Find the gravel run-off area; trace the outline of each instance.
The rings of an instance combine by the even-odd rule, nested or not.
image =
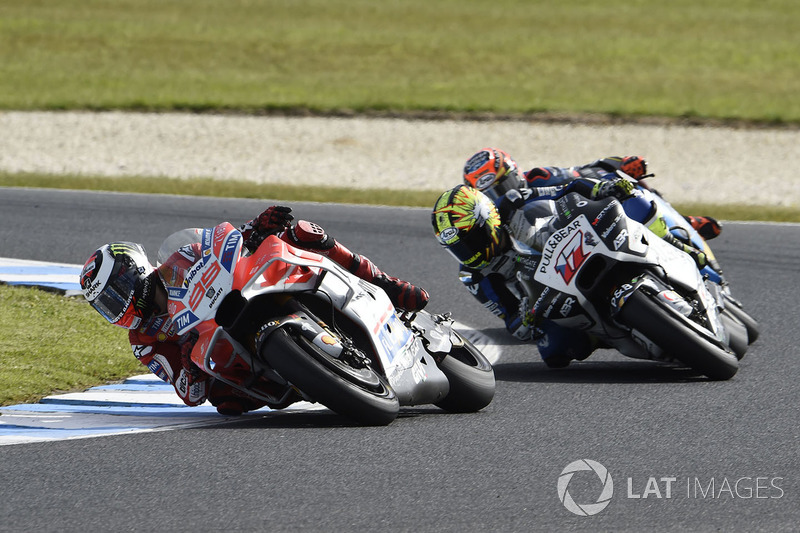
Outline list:
[[[793,128],[736,128],[671,124],[584,124],[573,122],[534,122],[518,120],[432,120],[393,118],[336,118],[164,113],[84,112],[0,112],[0,171],[123,176],[208,177],[251,181],[268,186],[280,183],[370,188],[444,190],[459,183],[462,167],[469,155],[486,146],[502,147],[514,157],[523,169],[544,165],[569,166],[611,155],[643,155],[656,176],[649,182],[671,201],[800,206],[800,130]]]

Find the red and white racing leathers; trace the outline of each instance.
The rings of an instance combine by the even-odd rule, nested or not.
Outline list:
[[[176,329],[168,314],[163,314],[152,318],[139,328],[129,331],[129,340],[134,354],[140,362],[161,379],[173,385],[176,393],[186,405],[193,406],[200,405],[208,399],[209,380],[210,376],[204,375],[192,382],[190,373],[183,367],[180,342],[180,336],[176,335]]]

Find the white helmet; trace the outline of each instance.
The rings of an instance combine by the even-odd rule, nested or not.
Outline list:
[[[155,308],[155,284],[160,282],[154,268],[150,263],[142,246],[132,242],[114,242],[105,245],[96,250],[87,261],[80,275],[80,282],[84,297],[107,321],[115,325],[129,329],[137,328],[152,315]]]

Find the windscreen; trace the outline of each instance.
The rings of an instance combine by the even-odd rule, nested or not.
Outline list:
[[[202,229],[196,228],[188,228],[177,232],[167,237],[159,249],[157,257],[159,275],[166,287],[182,287],[186,274],[195,263],[201,259],[201,245]]]

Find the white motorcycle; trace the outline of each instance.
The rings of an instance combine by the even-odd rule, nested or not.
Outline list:
[[[183,230],[168,238],[159,252],[159,271],[169,294],[169,311],[180,335],[195,329],[199,336],[191,356],[196,366],[254,399],[278,409],[299,398],[321,404],[363,425],[386,425],[395,419],[401,406],[433,404],[452,412],[475,412],[487,406],[494,396],[495,381],[492,367],[481,352],[454,330],[449,316],[397,311],[381,289],[357,277],[326,257],[293,247],[275,236],[268,237],[251,256],[243,253],[242,234],[227,222],[213,228]]]
[[[583,330],[599,339],[602,344],[630,357],[663,361],[678,361],[714,380],[726,380],[738,373],[739,361],[758,334],[749,334],[741,316],[750,318],[719,284],[703,277],[690,256],[658,238],[641,224],[627,217],[619,201],[611,198],[595,202],[571,192],[555,201],[556,230],[549,238],[540,254],[518,242],[513,243],[519,253],[517,276],[532,305],[534,315],[570,329]]]

